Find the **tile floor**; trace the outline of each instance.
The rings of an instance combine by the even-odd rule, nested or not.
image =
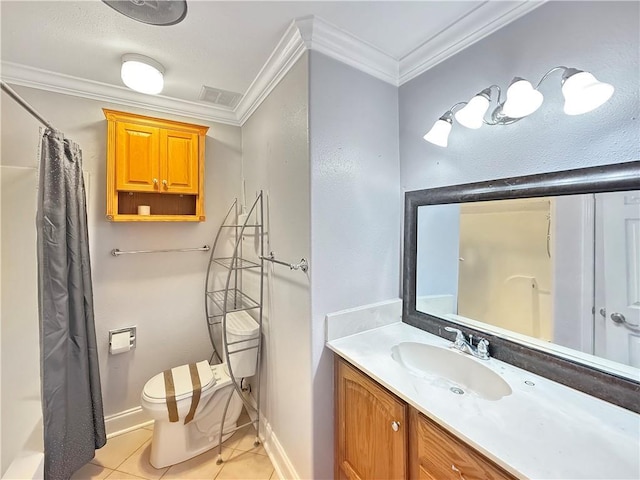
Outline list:
[[[156,480],[160,479],[189,480],[264,480],[279,479],[262,445],[254,448],[255,429],[250,425],[238,431],[224,443],[222,453],[224,461],[222,465],[216,465],[217,449],[213,449],[187,461],[167,468],[157,469],[150,465],[149,460],[152,432],[152,426],[141,428],[109,439],[106,446],[96,452],[95,458],[72,476],[71,480],[96,480],[100,479],[119,480]],[[248,417],[244,411],[239,420],[239,424],[247,423]]]

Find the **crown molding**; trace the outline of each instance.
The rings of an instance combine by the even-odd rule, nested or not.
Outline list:
[[[399,67],[397,59],[366,42],[316,16],[308,16],[296,19],[295,22],[308,49],[322,53],[339,61],[395,86],[398,86]]]
[[[295,20],[290,25],[274,50],[235,108],[236,117],[240,125],[243,125],[297,61],[307,50]]]
[[[127,88],[67,75],[10,62],[1,62],[2,80],[8,83],[63,94],[105,102],[146,109],[154,111],[196,119],[217,122],[236,126],[240,125],[233,110],[204,105],[193,102],[162,96],[151,96],[139,93]]]
[[[403,84],[418,76],[443,61],[456,54],[499,29],[544,4],[547,0],[533,1],[524,0],[514,7],[512,2],[486,1],[458,19],[399,60],[399,71],[398,86]]]
[[[271,55],[262,68],[235,109],[239,124],[243,125],[301,56],[308,50],[318,51],[333,58],[382,80],[397,86],[398,72],[398,62],[393,58],[350,34],[315,16],[309,16],[296,19],[292,22]]]

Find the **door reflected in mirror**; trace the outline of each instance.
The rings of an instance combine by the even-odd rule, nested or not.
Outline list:
[[[548,342],[640,369],[640,191],[620,192],[502,200],[455,204],[425,205],[418,207],[416,278],[416,310],[462,324],[480,323],[491,325],[497,333],[502,330]]]

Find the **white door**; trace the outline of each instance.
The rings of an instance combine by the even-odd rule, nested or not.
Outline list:
[[[604,339],[596,342],[597,355],[632,366],[640,367],[640,191],[597,194],[596,212],[597,221],[601,229],[596,235],[602,239],[600,248],[596,247],[602,256],[596,260],[596,266],[600,266],[602,274],[596,276],[604,282],[600,288],[596,287],[602,301],[596,303],[596,317],[599,318],[600,328],[596,324],[596,332],[604,333]]]

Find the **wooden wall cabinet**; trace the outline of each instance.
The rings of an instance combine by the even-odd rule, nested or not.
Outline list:
[[[204,185],[205,137],[208,127],[104,109],[108,124],[107,151],[107,218],[112,221],[204,221]],[[138,215],[138,205],[150,205],[151,215]]]
[[[516,480],[513,476],[429,419],[340,358],[336,356],[336,375],[335,478],[354,480],[376,479],[455,480]]]

